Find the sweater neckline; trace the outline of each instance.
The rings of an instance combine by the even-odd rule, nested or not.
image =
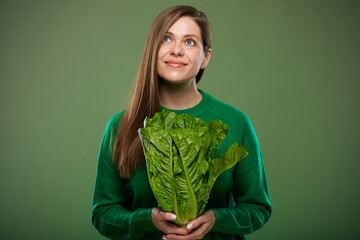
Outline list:
[[[160,111],[164,110],[165,109],[174,112],[178,114],[182,114],[183,113],[199,116],[203,113],[206,112],[211,109],[212,104],[211,103],[211,99],[212,99],[210,95],[204,91],[200,89],[196,89],[202,94],[202,98],[200,102],[196,105],[190,108],[178,110],[176,109],[172,109],[161,106],[160,107]]]

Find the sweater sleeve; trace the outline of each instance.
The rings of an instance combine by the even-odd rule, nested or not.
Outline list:
[[[91,219],[92,223],[99,232],[101,234],[111,239],[140,239],[149,231],[156,229],[151,220],[151,209],[137,209],[134,211],[129,211],[129,206],[131,206],[125,186],[125,180],[121,178],[114,166],[110,149],[110,139],[114,139],[117,130],[117,126],[120,120],[122,114],[117,114],[111,118],[106,128],[102,141],[98,157],[97,170],[94,189],[92,206]]]
[[[245,115],[244,134],[242,142],[249,154],[246,158],[239,162],[236,166],[233,177],[234,182],[233,189],[233,194],[235,202],[235,207],[231,208],[219,208],[213,209],[215,214],[215,222],[212,231],[216,231],[227,234],[240,235],[251,233],[261,228],[270,218],[272,211],[272,207],[269,196],[268,190],[268,186],[260,146],[254,130],[250,121]]]

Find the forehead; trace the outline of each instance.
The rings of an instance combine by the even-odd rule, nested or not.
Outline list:
[[[197,23],[190,17],[185,16],[180,18],[169,28],[168,32],[170,32],[176,35],[180,35],[179,36],[192,34],[196,36],[200,39],[201,35],[201,30]]]

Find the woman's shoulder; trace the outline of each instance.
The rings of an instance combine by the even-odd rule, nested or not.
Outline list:
[[[118,112],[112,115],[109,119],[106,126],[106,132],[112,132],[116,131],[119,124],[125,112],[125,110]]]
[[[118,123],[119,123],[125,112],[125,110],[123,110],[121,111],[116,113],[112,115],[108,121],[108,124],[113,124],[117,122]]]
[[[230,104],[224,102],[220,100],[213,98],[212,109],[208,114],[210,119],[219,119],[228,126],[230,130],[229,133],[230,138],[227,138],[238,142],[242,144],[246,136],[252,136],[254,132],[254,129],[249,117],[245,112]]]

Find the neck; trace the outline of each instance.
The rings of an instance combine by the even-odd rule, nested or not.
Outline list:
[[[201,93],[197,90],[196,85],[195,79],[191,81],[186,83],[180,83],[176,84],[172,83],[169,83],[165,81],[161,81],[159,95],[160,93],[160,103],[163,107],[176,110],[188,109],[196,105],[201,101],[202,97]]]

